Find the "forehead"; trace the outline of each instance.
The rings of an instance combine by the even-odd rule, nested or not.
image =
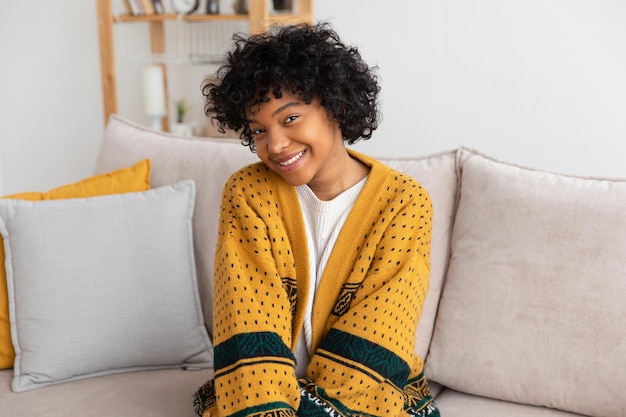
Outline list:
[[[268,95],[262,98],[257,97],[246,106],[246,116],[249,118],[253,118],[260,115],[260,113],[264,113],[268,112],[274,115],[280,112],[285,108],[286,108],[298,105],[305,105],[311,103],[307,103],[299,96],[289,92],[284,92],[278,97],[270,92]]]

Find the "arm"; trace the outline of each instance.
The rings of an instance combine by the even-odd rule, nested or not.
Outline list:
[[[277,249],[274,238],[268,230],[276,229],[265,212],[256,205],[256,200],[265,201],[259,198],[252,198],[237,184],[230,183],[226,188],[222,201],[222,209],[215,266],[214,289],[215,402],[210,407],[211,415],[228,416],[237,413],[241,415],[254,415],[264,412],[281,410],[281,415],[294,415],[299,403],[300,392],[295,374],[295,359],[291,350],[292,340],[292,300],[283,282],[288,276],[295,277],[292,261],[275,256],[279,252],[286,257],[290,251]],[[269,216],[278,220],[280,216]]]
[[[431,225],[432,210],[430,201],[425,191],[411,199],[405,199],[401,206],[390,204],[384,208],[362,247],[358,261],[344,286],[343,295],[353,292],[352,296],[342,297],[328,321],[325,337],[311,360],[305,383],[309,392],[333,405],[338,411],[379,415],[399,415],[402,409],[419,403],[426,395],[422,392],[416,392],[423,363],[414,352],[415,332],[428,287]]]

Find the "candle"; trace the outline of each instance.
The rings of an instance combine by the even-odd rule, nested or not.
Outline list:
[[[163,68],[159,65],[146,65],[143,69],[143,85],[144,113],[148,116],[153,117],[161,117],[166,114],[165,101],[165,89],[163,75]]]

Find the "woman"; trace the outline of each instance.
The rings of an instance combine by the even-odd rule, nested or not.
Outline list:
[[[198,414],[215,416],[360,416],[439,415],[423,374],[423,360],[414,353],[414,336],[428,287],[432,209],[428,194],[415,180],[345,146],[370,137],[378,124],[377,98],[379,87],[372,69],[363,62],[357,49],[345,45],[327,24],[284,27],[275,33],[236,38],[235,46],[214,82],[207,82],[202,89],[207,99],[206,111],[224,128],[241,131],[242,142],[256,152],[261,161],[234,173],[224,187],[215,262],[214,317],[215,377],[198,390],[195,398]]]

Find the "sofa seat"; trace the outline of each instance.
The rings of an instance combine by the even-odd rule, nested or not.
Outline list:
[[[12,370],[0,370],[0,409],[3,416],[69,417],[76,416],[87,417],[118,416],[148,417],[157,415],[161,416],[194,417],[192,402],[192,395],[196,388],[211,376],[211,371],[204,370],[200,371],[170,369],[116,374],[50,386],[22,393],[12,393],[10,387],[13,375]],[[442,415],[446,417],[473,417],[496,416],[519,417],[574,417],[583,415],[541,407],[519,404],[471,395],[444,388],[433,382],[432,391]]]
[[[193,370],[172,369],[132,372],[108,375],[55,385],[20,393],[11,392],[12,369],[0,370],[0,416],[7,417],[32,416],[43,417],[106,417],[125,416],[141,417],[162,416],[195,417],[192,394],[204,381],[212,376],[212,372],[208,370],[197,371]]]
[[[479,417],[490,416],[523,417],[570,417],[583,416],[580,414],[576,414],[549,408],[520,404],[471,395],[448,389],[444,389],[436,398],[436,402],[443,417]]]

